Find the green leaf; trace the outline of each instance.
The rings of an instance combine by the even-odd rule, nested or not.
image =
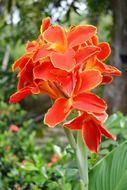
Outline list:
[[[89,190],[127,190],[127,141],[115,148],[108,156],[107,156],[104,158],[90,171],[89,176]]]
[[[68,190],[72,190],[71,184],[70,183],[66,183],[65,185],[64,183],[62,189],[65,190],[65,189]]]

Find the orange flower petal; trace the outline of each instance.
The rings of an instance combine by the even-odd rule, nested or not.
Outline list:
[[[84,122],[84,125],[82,131],[83,138],[86,144],[91,151],[97,153],[99,151],[99,147],[101,140],[101,133],[98,127],[98,124],[96,123],[91,119],[87,120],[87,122]]]
[[[76,79],[74,75],[70,74],[67,74],[69,73],[63,71],[63,73],[61,70],[57,69],[56,70],[50,62],[45,62],[35,67],[33,71],[34,75],[34,79],[37,79],[48,80],[56,82],[57,87],[64,93],[68,96],[72,96],[70,95],[72,94],[76,83]]]
[[[91,38],[96,32],[96,27],[95,27],[91,25],[87,25],[83,26],[77,26],[72,28],[72,31],[71,29],[69,33],[68,31],[68,44],[70,48],[74,47],[83,43]]]
[[[105,69],[104,73],[108,74],[117,75],[115,76],[120,76],[122,73],[120,70],[115,67],[114,67],[110,65],[105,65]]]
[[[42,20],[41,30],[40,28],[41,33],[42,33],[49,28],[51,21],[50,22],[50,17],[46,17],[46,18]]]
[[[97,47],[98,43],[98,40],[99,42],[98,37],[99,36],[95,35],[94,36],[93,35],[91,39],[94,46],[95,44]]]
[[[65,120],[65,119],[69,113],[71,109],[71,105],[69,101],[70,100],[68,100],[64,98],[59,98],[61,99],[57,99],[51,108],[50,108],[46,114],[44,119],[44,123],[48,125],[50,127],[54,127]]]
[[[99,128],[102,134],[105,136],[114,140],[116,140],[116,136],[111,134],[103,125],[100,125]]]
[[[65,50],[67,46],[67,42],[65,33],[62,27],[61,27],[57,25],[53,26],[51,26],[44,32],[43,36],[46,41],[51,44],[53,44],[51,47],[54,49],[61,50],[59,51],[63,51]]]
[[[78,130],[82,129],[82,127],[84,120],[84,116],[82,113],[82,115],[75,118],[65,123],[64,122],[64,127],[74,130]]]
[[[51,98],[55,99],[60,97],[61,95],[61,94],[52,82],[48,81],[41,81],[41,83],[40,81],[38,85],[41,92],[46,94],[50,96]]]
[[[25,66],[18,75],[19,79],[18,86],[18,90],[29,84],[33,82],[33,65],[32,61],[29,60]]]
[[[28,41],[26,45],[26,48],[27,52],[30,52],[34,50],[36,46],[36,41]]]
[[[105,111],[107,107],[105,102],[104,101],[104,100],[92,93],[83,93],[81,94],[80,94],[75,97],[74,98],[73,107],[79,110],[89,112],[93,112],[100,113]]]
[[[112,82],[113,78],[113,77],[108,75],[104,75],[103,78],[102,83],[101,84],[105,85],[106,84],[110,84]]]
[[[81,93],[87,91],[88,91],[98,86],[102,81],[102,76],[100,72],[95,70],[90,70],[92,71],[85,71],[81,73],[80,72],[80,77],[81,81],[80,88],[79,88],[77,93]]]
[[[100,129],[101,134],[105,135],[107,137],[115,140],[116,138],[117,137],[113,135],[103,126],[102,122],[99,122],[106,117],[105,111],[103,116],[102,114],[104,113],[99,114],[102,116],[97,119],[96,115],[97,117],[97,112],[95,117],[93,114],[89,114],[91,119],[92,121],[93,119],[93,121],[97,126],[98,124],[99,131]]]
[[[71,49],[69,50],[64,53],[53,52],[50,56],[52,64],[53,64],[55,68],[58,68],[64,70],[68,72],[72,71],[76,63],[74,57],[75,53],[74,50]]]
[[[69,97],[72,96],[76,83],[77,80],[74,74],[71,73],[67,75],[62,77],[60,76],[56,77],[56,81],[60,87],[61,89],[64,93],[65,94]]]
[[[85,69],[86,70],[96,69],[97,70],[101,72],[102,73],[104,73],[105,69],[105,64],[99,60],[94,57],[93,57],[89,59],[86,64]]]
[[[97,55],[98,59],[103,60],[104,60],[110,55],[111,51],[111,49],[108,43],[106,42],[101,42],[103,43],[99,43],[98,46],[99,48],[100,46],[101,50],[99,54]]]
[[[91,113],[95,116],[94,117],[98,118],[96,119],[103,123],[104,122],[105,122],[108,117],[108,114],[105,112],[101,113]]]
[[[27,63],[30,59],[30,58],[29,54],[26,54],[21,57],[16,61],[14,63],[12,66],[12,69],[13,71],[17,69],[18,68],[23,69],[23,68]]]
[[[37,62],[44,59],[45,58],[50,55],[51,51],[47,49],[48,47],[48,45],[44,45],[42,46],[38,49],[37,50],[34,54],[32,60],[33,58],[33,62]]]
[[[26,87],[22,89],[10,96],[10,101],[9,99],[10,103],[15,103],[21,100],[25,97],[32,94],[31,89],[28,87]]]
[[[54,69],[53,65],[49,62],[45,62],[35,67],[33,70],[34,79],[50,80],[53,80],[55,77],[53,73],[51,73],[51,70]]]
[[[81,49],[78,51],[77,52],[75,56],[76,62],[79,63],[85,61],[92,56],[98,54],[99,53],[101,49],[95,46],[88,46],[84,47],[83,49]]]
[[[97,59],[92,58],[88,60],[86,65],[85,70],[95,69],[100,71],[102,73],[106,74],[110,74],[114,75],[119,76],[121,75],[121,71],[115,67],[111,66],[112,65],[107,65],[100,60],[98,59]]]

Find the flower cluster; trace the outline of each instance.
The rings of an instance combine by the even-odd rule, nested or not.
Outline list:
[[[121,73],[119,70],[112,66],[107,65],[103,62],[110,55],[110,47],[108,43],[104,42],[99,42],[96,32],[96,27],[89,25],[84,25],[72,26],[67,31],[58,25],[51,25],[49,16],[42,21],[40,34],[36,41],[29,41],[26,46],[26,53],[13,64],[13,70],[19,68],[18,81],[18,87],[17,92],[10,97],[10,102],[14,103],[29,95],[34,94],[45,93],[55,100],[54,104],[48,111],[45,116],[44,121],[49,127],[54,127],[65,120],[72,110],[76,110],[79,111],[80,115],[72,120],[64,123],[64,127],[74,130],[82,130],[83,138],[90,150],[94,152],[98,151],[101,140],[101,134],[113,139],[116,138],[106,130],[103,125],[107,115],[105,111],[107,107],[103,99],[94,94],[92,91],[96,86],[107,84],[112,81],[112,75],[120,75]]]

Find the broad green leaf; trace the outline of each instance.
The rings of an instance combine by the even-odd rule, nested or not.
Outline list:
[[[89,190],[127,190],[127,141],[115,148],[108,156],[107,156],[102,160],[90,171],[89,176]]]

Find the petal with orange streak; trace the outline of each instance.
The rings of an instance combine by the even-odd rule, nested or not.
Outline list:
[[[92,56],[98,54],[99,53],[101,49],[95,46],[88,46],[84,47],[84,48],[79,50],[79,51],[76,52],[75,58],[77,63],[79,63],[85,61]]]
[[[80,88],[79,88],[77,93],[81,93],[87,91],[88,91],[98,86],[102,81],[102,76],[100,72],[95,70],[90,70],[92,71],[85,71],[81,73],[80,72],[81,84]]]
[[[55,25],[56,26],[51,26],[44,32],[43,36],[45,40],[49,43],[55,45],[50,47],[53,47],[59,50],[65,50],[67,46],[67,41],[65,32],[61,26]]]
[[[98,127],[98,124],[91,119],[87,120],[85,123],[84,121],[84,125],[82,131],[83,138],[86,144],[91,151],[97,153],[99,151],[99,147],[101,140],[101,133]]]
[[[102,73],[104,73],[105,69],[105,64],[99,60],[94,57],[91,57],[87,62],[85,68],[85,70],[88,70],[95,69],[101,72]]]
[[[48,81],[41,81],[41,83],[40,81],[38,85],[41,92],[46,94],[50,96],[51,98],[55,99],[60,97],[61,95],[61,94],[55,86],[56,85],[52,85],[54,84]]]
[[[54,127],[65,120],[68,114],[70,113],[71,107],[70,101],[64,98],[59,98],[61,99],[57,99],[53,105],[48,111],[45,116],[44,121],[44,123],[48,125],[50,127]]]
[[[81,94],[80,94],[73,98],[73,107],[79,110],[89,112],[93,112],[100,113],[105,111],[107,107],[107,106],[103,99],[102,99],[96,95],[92,93],[83,93]]]
[[[110,45],[106,42],[101,42],[103,43],[99,43],[98,46],[99,48],[100,46],[101,50],[99,54],[97,55],[98,59],[103,60],[104,60],[110,55],[111,51]]]
[[[50,57],[51,59],[51,61],[55,68],[58,68],[64,70],[68,72],[72,71],[74,68],[76,63],[74,57],[75,53],[74,50],[71,49],[65,52],[66,53],[61,53],[55,52],[51,53]]]
[[[86,25],[82,26],[77,26],[72,28],[68,33],[68,42],[69,48],[71,48],[84,43],[84,42],[88,40],[94,35],[95,35],[96,31],[96,27],[95,27],[91,25]]]
[[[82,115],[75,118],[65,123],[64,122],[64,127],[74,130],[78,130],[82,129],[82,127],[84,120],[84,116],[82,113]]]

